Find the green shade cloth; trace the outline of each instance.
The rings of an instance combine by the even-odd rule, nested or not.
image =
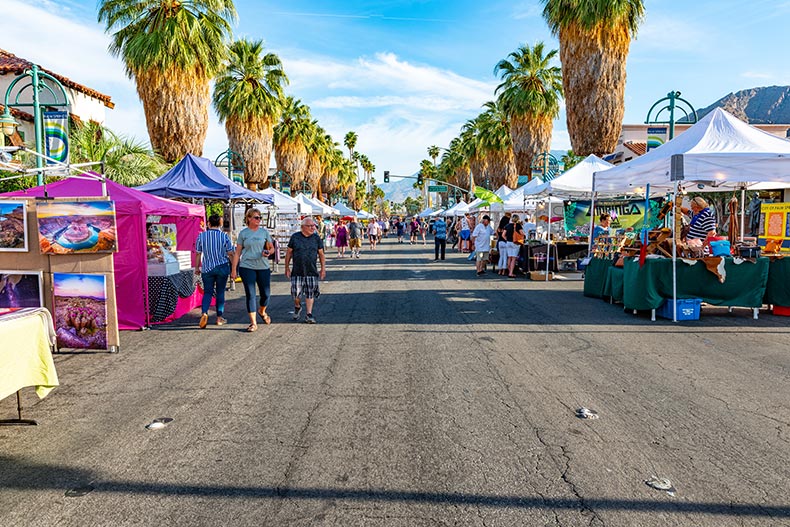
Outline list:
[[[767,284],[764,299],[764,303],[773,305],[786,307],[790,306],[790,258],[774,258],[770,260]]]
[[[606,278],[604,283],[603,294],[605,298],[610,298],[613,303],[622,303],[624,295],[624,269],[614,266],[610,266],[607,270]]]
[[[761,307],[768,279],[769,263],[768,258],[760,258],[754,263],[747,261],[737,265],[733,262],[733,258],[725,258],[726,279],[723,284],[719,282],[715,275],[706,269],[704,262],[699,261],[694,265],[688,265],[681,260],[677,260],[677,298],[699,298],[709,304],[721,306]],[[666,298],[672,298],[672,259],[648,259],[641,269],[637,258],[630,258],[625,260],[623,301],[625,309],[645,310],[658,309]]]
[[[584,295],[589,297],[600,298],[604,298],[604,287],[607,275],[608,269],[613,263],[612,259],[592,258],[590,262],[584,270]]]

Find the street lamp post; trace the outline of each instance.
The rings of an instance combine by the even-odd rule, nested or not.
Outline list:
[[[244,186],[244,177],[245,163],[242,155],[228,148],[227,150],[223,152],[215,159],[214,164],[219,168],[226,168],[227,172],[227,176],[230,180],[238,183]],[[237,181],[237,177],[235,175],[241,173],[241,182]]]
[[[69,99],[64,87],[56,78],[45,72],[40,71],[38,65],[33,64],[31,68],[26,70],[12,81],[7,88],[4,98],[4,111],[0,119],[4,135],[12,136],[18,124],[11,115],[10,108],[28,107],[33,109],[36,153],[40,154],[36,157],[37,177],[37,185],[43,185],[44,181],[44,135],[42,115],[42,106],[49,107],[62,107],[66,108],[70,107]],[[20,97],[29,87],[32,92],[32,102],[20,102]],[[41,103],[40,92],[47,91],[51,95],[54,102]],[[59,96],[50,84],[42,80],[48,81],[58,88],[64,102],[59,102]],[[12,91],[17,88],[14,101],[10,102]],[[18,85],[29,78],[29,84]]]
[[[654,103],[648,112],[645,122],[647,124],[669,124],[668,136],[670,141],[674,138],[675,114],[676,109],[684,112],[686,120],[690,123],[696,123],[698,119],[696,111],[690,103],[681,97],[681,92],[677,91],[672,91],[663,98]],[[669,112],[669,121],[660,121],[658,118],[664,110]],[[656,108],[657,110],[652,120],[651,115]]]

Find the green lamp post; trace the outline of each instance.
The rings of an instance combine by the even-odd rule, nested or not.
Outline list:
[[[42,112],[42,107],[57,107],[66,108],[70,106],[69,99],[64,87],[56,78],[45,72],[40,71],[38,65],[34,64],[12,80],[7,89],[4,98],[4,111],[0,119],[0,125],[5,136],[12,136],[18,124],[11,115],[10,108],[32,108],[34,120],[35,138],[36,157],[37,177],[37,184],[41,186],[44,182],[44,157],[44,136]],[[32,102],[21,102],[20,99],[29,87],[32,92]],[[53,102],[41,102],[41,92],[50,94]],[[11,96],[16,88],[16,93],[12,103]],[[58,89],[59,95],[53,87]],[[26,80],[29,84],[23,84]]]
[[[245,163],[242,155],[228,148],[227,150],[223,152],[215,159],[214,164],[219,168],[226,168],[227,172],[227,177],[232,181],[244,186],[244,177]]]
[[[690,103],[681,97],[681,92],[677,91],[672,91],[665,97],[655,102],[648,112],[645,122],[645,124],[666,124],[669,126],[668,135],[670,141],[674,138],[675,116],[675,110],[683,111],[685,115],[685,121],[691,123],[696,123],[698,119],[696,111]],[[667,110],[669,114],[669,120],[658,120],[658,117]],[[655,115],[651,115],[655,109],[656,111]]]

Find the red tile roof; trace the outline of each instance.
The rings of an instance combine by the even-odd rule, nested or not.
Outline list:
[[[625,147],[632,151],[639,156],[644,155],[647,150],[647,143],[645,142],[632,141],[628,141],[624,143]]]
[[[27,121],[34,122],[34,118],[32,114],[22,111],[12,107],[10,111],[13,117]],[[0,103],[0,114],[5,110],[4,106]]]
[[[0,49],[0,75],[7,74],[11,74],[18,75],[22,73],[33,65],[30,61],[20,58],[7,51]],[[53,76],[65,86],[85,94],[91,97],[102,101],[106,107],[113,108],[114,104],[109,96],[75,82],[66,77],[55,73],[47,69],[40,67],[40,70],[45,72]]]

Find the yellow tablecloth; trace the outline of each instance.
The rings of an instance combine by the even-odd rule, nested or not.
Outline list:
[[[57,374],[51,352],[51,347],[56,341],[51,317],[47,309],[27,309],[0,316],[0,400],[24,387],[35,386],[38,397],[43,398],[55,387],[59,385]]]

